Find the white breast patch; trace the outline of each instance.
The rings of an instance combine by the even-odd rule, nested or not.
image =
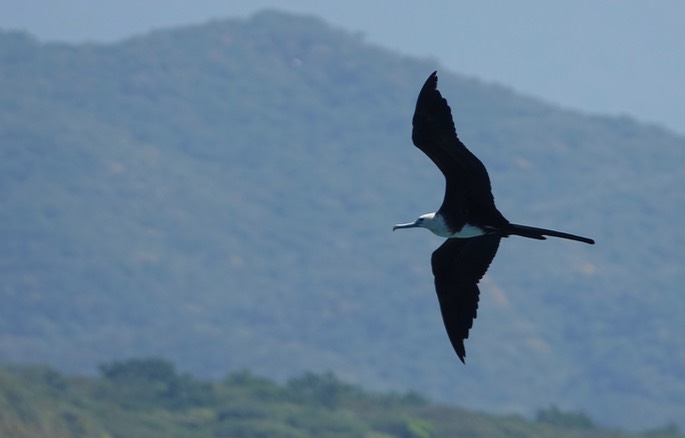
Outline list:
[[[480,227],[469,224],[465,224],[460,231],[449,236],[451,238],[468,238],[480,236],[486,234],[484,230]]]

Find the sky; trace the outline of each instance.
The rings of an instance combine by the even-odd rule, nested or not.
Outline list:
[[[365,35],[367,41],[405,54],[435,59],[439,67],[510,87],[523,94],[591,114],[627,115],[643,122],[657,124],[685,136],[685,2],[678,0],[581,0],[552,2],[543,0],[339,0],[117,0],[0,0],[0,30],[24,30],[43,41],[82,42],[112,42],[160,28],[202,23],[212,19],[247,16],[266,8],[319,16],[336,27]]]

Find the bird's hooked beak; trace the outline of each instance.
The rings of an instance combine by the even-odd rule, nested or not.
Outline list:
[[[417,221],[413,221],[415,222],[411,222],[402,224],[395,224],[393,227],[393,231],[397,230],[395,229],[413,228],[418,227]]]

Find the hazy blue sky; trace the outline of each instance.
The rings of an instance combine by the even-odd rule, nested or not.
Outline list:
[[[569,107],[593,113],[628,114],[643,121],[659,123],[685,135],[685,2],[680,0],[579,0],[560,2],[537,0],[435,0],[431,1],[361,0],[332,1],[306,0],[275,1],[261,0],[0,0],[0,28],[26,30],[43,40],[82,41],[112,41],[156,28],[199,23],[215,18],[244,17],[265,7],[316,15],[341,28],[365,34],[368,41],[409,54],[433,57],[449,69],[512,87],[518,91]]]

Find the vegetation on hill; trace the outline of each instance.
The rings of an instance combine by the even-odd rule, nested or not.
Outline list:
[[[515,92],[439,69],[440,88],[452,106],[460,137],[488,166],[497,203],[511,221],[583,233],[598,240],[595,247],[550,240],[544,242],[506,239],[483,283],[479,314],[467,346],[467,366],[459,364],[445,335],[434,294],[429,259],[440,240],[426,232],[391,233],[391,225],[437,208],[442,198],[442,179],[430,161],[410,144],[410,123],[416,93],[436,62],[399,56],[313,18],[266,12],[245,20],[224,20],[186,28],[160,31],[110,45],[43,44],[20,32],[0,34],[0,362],[46,362],[65,372],[89,372],[97,363],[123,357],[154,355],[167,358],[205,379],[244,369],[281,381],[303,373],[331,370],[345,380],[376,390],[417,391],[439,401],[491,412],[531,414],[541,406],[556,404],[565,411],[583,411],[609,425],[643,429],[685,419],[685,274],[682,265],[685,236],[679,221],[685,214],[684,139],[625,117],[590,117],[524,97]]]
[[[173,364],[164,360],[152,358],[112,362],[101,366],[101,377],[68,377],[46,366],[3,367],[0,371],[0,436],[11,438],[81,438],[97,437],[118,438],[247,437],[292,438],[319,437],[418,438],[460,436],[496,438],[514,436],[568,438],[631,438],[671,438],[682,437],[674,426],[656,429],[640,435],[597,427],[584,414],[562,411],[554,407],[540,411],[536,422],[517,416],[506,417],[472,413],[456,408],[435,404],[414,393],[370,393],[340,380],[332,373],[315,374],[307,373],[282,385],[247,372],[238,372],[216,381],[198,380],[190,375],[177,372]]]

